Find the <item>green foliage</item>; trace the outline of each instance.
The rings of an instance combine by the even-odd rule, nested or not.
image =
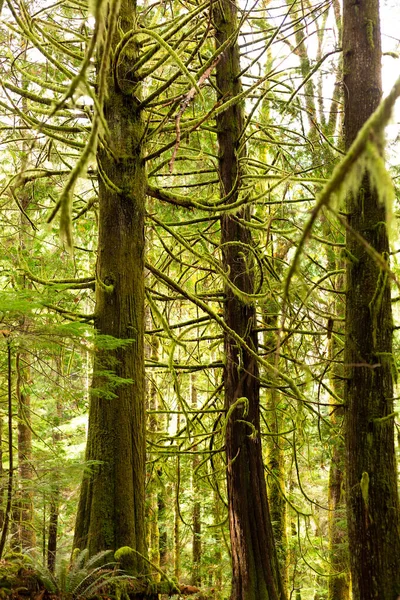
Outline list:
[[[106,560],[113,554],[109,551],[103,551],[90,558],[87,550],[80,551],[74,550],[72,561],[63,560],[60,562],[54,575],[38,561],[32,558],[30,560],[30,564],[37,578],[47,591],[53,594],[63,600],[80,600],[94,598],[101,590],[105,591],[112,588],[112,586],[119,582],[126,581],[127,577],[115,569],[115,562]]]

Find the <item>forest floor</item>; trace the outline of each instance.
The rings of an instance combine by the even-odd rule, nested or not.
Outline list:
[[[193,586],[182,584],[178,586],[180,593],[176,594],[176,589],[167,594],[161,594],[154,590],[154,585],[145,590],[143,585],[133,579],[125,581],[121,579],[114,581],[110,578],[103,581],[91,588],[91,581],[87,580],[87,588],[78,583],[75,588],[69,587],[62,581],[58,581],[51,575],[44,578],[42,574],[33,568],[19,565],[14,562],[2,560],[0,564],[0,600],[126,600],[130,599],[141,600],[175,600],[189,596],[194,600],[211,600],[215,598],[214,593],[202,593],[200,589]]]

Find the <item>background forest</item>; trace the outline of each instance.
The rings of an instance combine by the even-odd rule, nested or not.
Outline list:
[[[168,585],[171,595],[177,583],[199,587],[198,597],[237,600],[395,600],[400,593],[400,551],[395,434],[400,432],[396,410],[398,351],[396,302],[400,301],[397,232],[398,123],[390,116],[400,89],[397,78],[400,42],[391,29],[400,16],[394,1],[382,7],[382,35],[379,24],[379,1],[258,0],[254,2],[171,0],[3,0],[0,27],[0,224],[0,571],[26,560],[45,577],[68,570],[74,547],[96,557],[100,551],[133,547],[128,572]],[[382,105],[381,53],[387,97]],[[82,588],[65,590],[72,597],[85,597]],[[135,597],[157,597],[141,590]]]

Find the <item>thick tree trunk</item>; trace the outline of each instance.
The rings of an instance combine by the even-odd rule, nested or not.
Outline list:
[[[129,69],[134,60],[135,46],[131,44],[119,61],[120,69],[115,78],[111,68],[108,78],[108,87],[104,105],[104,114],[109,128],[108,147],[100,146],[97,159],[101,170],[117,189],[106,184],[102,176],[99,180],[99,235],[96,294],[96,327],[99,334],[121,339],[130,343],[112,351],[98,351],[96,355],[90,402],[87,460],[101,461],[82,482],[74,543],[76,547],[88,547],[91,555],[101,550],[128,546],[146,556],[145,505],[145,401],[144,368],[144,218],[146,179],[142,150],[143,123],[137,100],[133,93],[132,74]],[[130,0],[122,0],[117,30],[127,31],[135,28],[135,3]],[[134,570],[139,573],[144,569],[143,561],[138,557]],[[115,36],[114,47],[119,39],[119,33]]]
[[[347,269],[346,341],[345,347],[346,383],[346,433],[348,520],[352,583],[354,600],[394,600],[400,592],[400,556],[399,513],[394,446],[392,323],[389,278],[350,230],[347,236],[347,249],[350,258]],[[365,121],[377,107],[381,97],[381,48],[378,0],[344,0],[343,31],[345,118],[345,141],[348,149]],[[351,198],[348,205],[348,222],[350,227],[361,236],[384,258],[388,259],[389,249],[386,225],[386,211],[366,175],[359,193]]]
[[[274,542],[265,482],[260,433],[259,394],[259,378],[257,361],[226,334],[224,340],[225,364],[224,376],[225,408],[229,415],[226,427],[227,484],[232,555],[232,600],[277,600],[285,597],[280,575]],[[233,285],[246,293],[254,293],[254,275],[252,271],[251,250],[252,241],[250,230],[241,224],[236,216],[229,214],[221,218],[221,241],[224,269]],[[239,102],[217,117],[219,153],[219,170],[222,196],[230,194],[230,202],[237,200],[240,185],[239,150],[239,141],[243,126],[243,106]],[[253,304],[242,302],[229,285],[225,285],[225,301],[224,316],[226,325],[242,337],[246,344],[256,351],[258,346],[255,308]],[[240,71],[238,43],[234,43],[223,54],[217,66],[217,85],[220,97],[234,97],[242,90],[238,76]],[[218,47],[236,32],[237,25],[237,9],[234,2],[222,0],[214,5],[213,15]],[[245,207],[238,216],[248,221],[250,217],[249,210]]]

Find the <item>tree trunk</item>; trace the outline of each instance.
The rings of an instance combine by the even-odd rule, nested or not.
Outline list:
[[[346,340],[345,344],[346,386],[345,398],[346,408],[347,502],[351,571],[354,600],[394,600],[400,592],[400,557],[399,514],[394,445],[392,320],[389,278],[349,229],[346,242],[349,259],[347,272]],[[345,142],[348,149],[365,121],[378,106],[381,96],[381,44],[378,0],[366,0],[356,3],[352,0],[345,0],[343,19],[344,83],[345,111]],[[384,258],[388,260],[389,254],[385,206],[380,203],[376,192],[366,174],[359,192],[350,198],[347,209],[349,226],[367,242]]]
[[[6,485],[5,480],[3,464],[3,420],[0,415],[0,530],[2,529],[4,520],[4,494]]]
[[[162,486],[157,496],[158,523],[159,537],[159,545],[160,567],[165,568],[167,567],[168,559],[168,534],[166,512],[166,501],[165,503],[166,494],[165,485]]]
[[[200,490],[198,479],[198,475],[196,471],[201,462],[200,455],[196,453],[198,449],[197,444],[192,447],[194,452],[192,460],[192,484],[193,500],[192,525],[193,529],[192,536],[192,574],[191,581],[192,585],[197,587],[201,585],[201,561],[202,551],[201,528],[201,513]],[[192,409],[197,410],[197,398],[196,375],[192,373],[190,376],[191,397]]]
[[[267,480],[267,488],[271,511],[271,520],[283,584],[286,590],[288,589],[288,549],[287,526],[287,503],[284,496],[285,488],[285,472],[284,439],[279,437],[279,431],[284,430],[282,414],[281,399],[278,389],[278,380],[271,380],[271,387],[267,392],[267,420],[270,435],[266,439],[268,469],[270,474]],[[263,319],[264,325],[275,330],[264,333],[264,343],[268,351],[269,359],[273,365],[278,361],[276,351],[278,339],[275,333],[278,329],[278,319],[279,307],[274,300],[265,303],[263,307]],[[287,252],[286,247],[274,250],[274,256],[279,259],[274,266],[278,273],[280,269],[280,260],[284,259]]]
[[[158,526],[158,501],[157,484],[160,477],[154,470],[154,465],[150,463],[152,471],[148,475],[149,480],[147,486],[146,501],[147,543],[150,562],[160,568],[160,534]],[[156,436],[160,426],[160,421],[159,416],[156,412],[158,404],[157,399],[158,392],[156,382],[151,379],[146,386],[147,405],[150,412],[148,419],[148,438],[151,442],[156,440]],[[150,359],[156,362],[158,359],[158,348],[159,344],[157,336],[152,336],[145,346],[146,359]],[[151,317],[149,308],[146,314],[146,328],[150,328]],[[153,577],[158,581],[160,580],[160,573],[155,573]],[[152,240],[148,239],[150,245]]]
[[[142,149],[143,123],[136,96],[137,92],[132,81],[135,75],[129,70],[137,50],[132,42],[119,59],[119,70],[116,75],[109,69],[104,107],[104,114],[109,130],[106,147],[101,144],[97,157],[99,166],[106,177],[99,178],[99,234],[96,293],[96,327],[99,334],[110,336],[130,342],[114,350],[99,350],[96,354],[90,401],[88,438],[86,458],[90,461],[100,461],[83,480],[80,497],[74,541],[75,547],[88,547],[91,555],[103,550],[129,546],[141,554],[146,556],[145,507],[145,406],[144,361],[144,217],[146,180]],[[114,48],[120,39],[120,30],[127,31],[135,28],[136,4],[130,0],[122,0],[119,16],[117,33],[113,42]],[[133,570],[140,574],[145,566],[138,554]],[[112,182],[112,186],[105,183],[107,179]]]
[[[214,537],[213,568],[213,578],[212,583],[215,590],[215,600],[220,600],[222,597],[223,578],[222,555],[222,549],[224,542],[221,529],[224,525],[221,525],[222,515],[222,502],[218,492],[213,489],[213,505]]]
[[[54,573],[55,569],[57,550],[58,519],[59,515],[59,489],[57,488],[51,492],[49,514],[48,536],[47,545],[47,566],[50,572]]]
[[[31,358],[23,346],[23,342],[16,356],[16,394],[18,405],[17,413],[18,417],[18,470],[20,487],[17,493],[17,500],[15,504],[15,512],[19,511],[17,523],[17,535],[19,548],[27,550],[34,548],[36,543],[36,537],[33,522],[34,511],[33,502],[33,490],[32,486],[34,474],[32,463],[32,437],[31,414],[31,400],[29,389],[31,382],[31,371],[29,363]],[[21,252],[33,256],[33,243],[31,226],[25,213],[34,200],[31,190],[17,178],[14,188],[14,194],[18,195],[19,202],[24,213],[20,215],[19,248]],[[24,140],[22,149],[21,168],[22,172],[30,167],[30,143]],[[32,283],[22,274],[18,281],[22,289],[32,289]],[[28,318],[24,316],[20,325],[20,332],[29,334],[30,324]],[[24,112],[28,112],[27,99],[22,100]]]
[[[177,581],[179,581],[181,572],[181,553],[180,530],[180,494],[182,491],[180,487],[181,483],[180,481],[181,473],[180,457],[177,453],[176,460],[176,469],[174,489],[174,561],[174,575]],[[180,416],[178,413],[177,418],[177,431],[179,431],[180,425]]]
[[[57,553],[58,520],[59,516],[60,494],[60,487],[59,474],[56,470],[52,473],[51,482],[48,531],[47,552],[47,565],[50,572],[54,573],[55,569]],[[61,442],[62,436],[58,424],[62,424],[62,405],[59,397],[56,402],[56,418],[53,427],[53,444],[55,448]],[[57,373],[61,373],[61,357],[59,354],[56,359],[56,369]]]
[[[27,364],[23,364],[27,358],[27,355],[23,353],[17,353],[16,360],[17,381],[16,382],[16,393],[18,404],[18,468],[21,487],[18,493],[18,498],[17,505],[19,510],[18,521],[18,542],[21,549],[32,549],[35,545],[35,531],[33,525],[33,498],[32,481],[33,477],[32,460],[32,437],[30,405],[30,395],[26,390],[30,383],[30,370]]]
[[[227,483],[230,531],[232,551],[232,585],[231,600],[277,600],[285,597],[280,575],[275,547],[267,497],[260,434],[259,393],[258,365],[254,358],[234,341],[229,335],[224,335],[225,368],[224,373],[225,408],[227,413],[226,436]],[[226,214],[221,218],[221,244],[224,269],[231,283],[247,294],[254,293],[254,275],[252,271],[251,250],[252,242],[250,230],[239,222],[239,217],[249,222],[250,218],[249,208],[244,208],[236,215]],[[219,156],[219,170],[222,197],[230,193],[229,202],[237,200],[240,185],[239,142],[243,127],[243,105],[237,102],[217,117]],[[226,324],[239,335],[253,350],[258,351],[255,305],[241,301],[226,281],[224,316]],[[234,97],[241,92],[239,54],[238,43],[233,43],[223,54],[217,66],[217,86],[220,98]],[[214,5],[213,15],[218,47],[237,31],[237,8],[234,2],[222,0]]]
[[[332,575],[328,580],[328,600],[349,600],[350,589],[349,564],[346,517],[345,488],[345,450],[343,436],[343,406],[334,406],[338,403],[332,395],[330,402],[330,420],[334,434],[328,486],[328,503],[329,507],[328,522],[329,551]],[[344,389],[343,382],[343,346],[344,328],[343,321],[335,320],[332,324],[332,330],[329,334],[328,350],[331,363],[330,374],[330,388],[339,398],[343,398]],[[343,267],[343,260],[332,251],[328,251],[327,256],[329,267],[332,271]],[[344,305],[342,297],[338,294],[333,303],[333,315],[339,318],[344,316]],[[344,284],[344,276],[341,272],[335,279],[335,287],[337,291],[343,290]]]

